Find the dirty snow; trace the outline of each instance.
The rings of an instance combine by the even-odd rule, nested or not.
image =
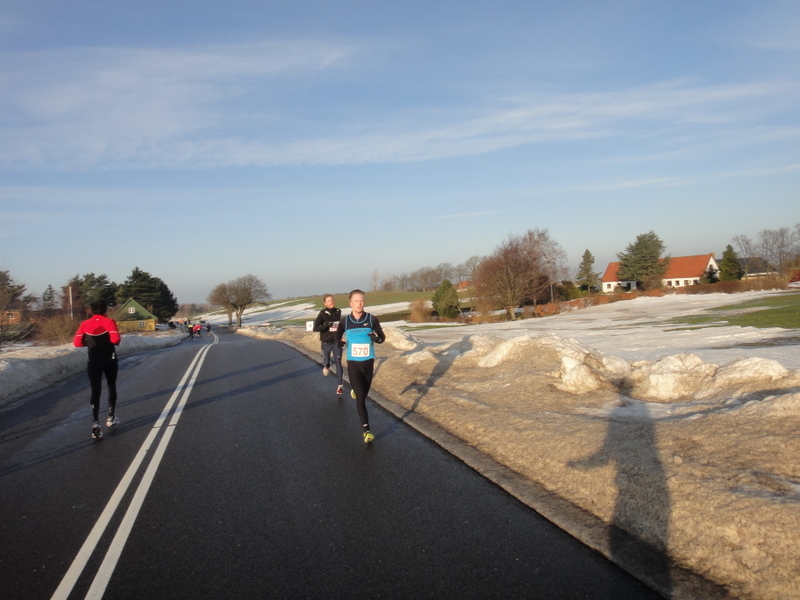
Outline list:
[[[705,327],[691,331],[678,329],[669,319],[776,293],[750,292],[734,295],[672,296],[625,301],[545,318],[499,324],[404,331],[400,323],[384,324],[388,341],[380,347],[374,389],[388,399],[431,420],[500,463],[666,554],[676,563],[727,587],[733,596],[769,599],[800,597],[800,549],[795,541],[800,529],[800,346],[797,331],[732,327]],[[47,385],[72,373],[76,352],[63,348],[6,352],[0,355],[0,402],[29,391],[17,378],[38,379]],[[297,327],[280,330],[263,326],[284,319],[313,319],[317,312],[309,303],[248,312],[243,333],[288,340],[316,352],[319,336]],[[676,582],[661,591],[675,598],[688,597]],[[618,550],[612,535],[607,550],[613,557]],[[213,323],[227,324],[227,317],[210,317]]]
[[[36,346],[4,347],[0,357],[0,408],[23,397],[43,390],[56,383],[85,370],[87,358],[85,348],[76,348],[71,344],[46,347]],[[162,348],[180,343],[186,336],[181,333],[169,330],[145,334],[123,334],[122,339],[117,351],[119,356],[146,350]]]

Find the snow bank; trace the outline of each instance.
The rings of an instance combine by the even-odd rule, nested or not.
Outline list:
[[[85,370],[87,358],[85,348],[75,348],[70,344],[53,347],[31,347],[7,351],[0,354],[0,408],[27,395],[41,391],[54,384]],[[180,343],[187,335],[171,331],[155,334],[124,334],[118,349],[118,355],[122,356],[141,351],[166,347]]]
[[[552,333],[523,334],[507,339],[485,334],[467,335],[441,343],[428,343],[392,327],[385,327],[388,342],[379,347],[374,390],[406,410],[420,414],[487,455],[607,523],[609,534],[593,546],[620,562],[613,532],[617,528],[668,557],[669,561],[726,587],[735,596],[777,600],[795,596],[800,586],[800,550],[794,542],[800,527],[800,473],[796,469],[800,446],[800,371],[791,372],[773,360],[749,356],[718,366],[688,352],[633,363]],[[289,328],[270,334],[318,353],[319,335]],[[658,589],[672,599],[694,597],[681,583],[666,576]]]

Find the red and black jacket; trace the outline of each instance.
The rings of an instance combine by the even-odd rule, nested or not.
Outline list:
[[[117,359],[115,346],[120,343],[121,337],[115,321],[103,315],[93,315],[92,317],[82,322],[74,337],[74,347],[88,347],[88,354],[89,364],[93,366],[106,366]]]

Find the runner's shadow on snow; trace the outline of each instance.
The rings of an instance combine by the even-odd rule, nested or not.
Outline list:
[[[583,459],[569,463],[570,467],[582,470],[594,469],[613,464],[615,468],[615,484],[617,493],[612,522],[608,529],[608,550],[610,558],[624,569],[645,575],[642,581],[667,598],[673,597],[672,566],[667,554],[668,549],[671,502],[664,469],[658,452],[655,425],[645,404],[644,409],[634,414],[625,407],[618,407],[611,413],[603,445],[597,452]],[[635,569],[628,569],[628,565],[636,565]]]
[[[399,416],[399,421],[389,428],[387,434],[399,427],[399,422],[404,421],[412,414],[417,411],[422,401],[427,395],[436,382],[449,371],[458,357],[472,349],[472,344],[468,335],[459,342],[450,345],[437,353],[432,351],[437,360],[430,373],[424,381],[415,380],[409,384],[400,392],[401,397],[407,393],[414,393],[416,396],[410,408]]]

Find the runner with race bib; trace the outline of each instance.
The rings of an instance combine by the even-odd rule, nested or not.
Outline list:
[[[346,336],[347,351],[346,353],[348,374],[351,386],[351,396],[356,399],[358,413],[362,423],[363,437],[365,444],[374,441],[374,436],[370,431],[367,411],[365,401],[370,389],[374,371],[374,343],[383,343],[385,336],[377,317],[364,311],[365,299],[365,292],[357,289],[350,292],[350,306],[352,310],[351,314],[341,319],[335,334],[338,345],[343,345],[342,338]]]

